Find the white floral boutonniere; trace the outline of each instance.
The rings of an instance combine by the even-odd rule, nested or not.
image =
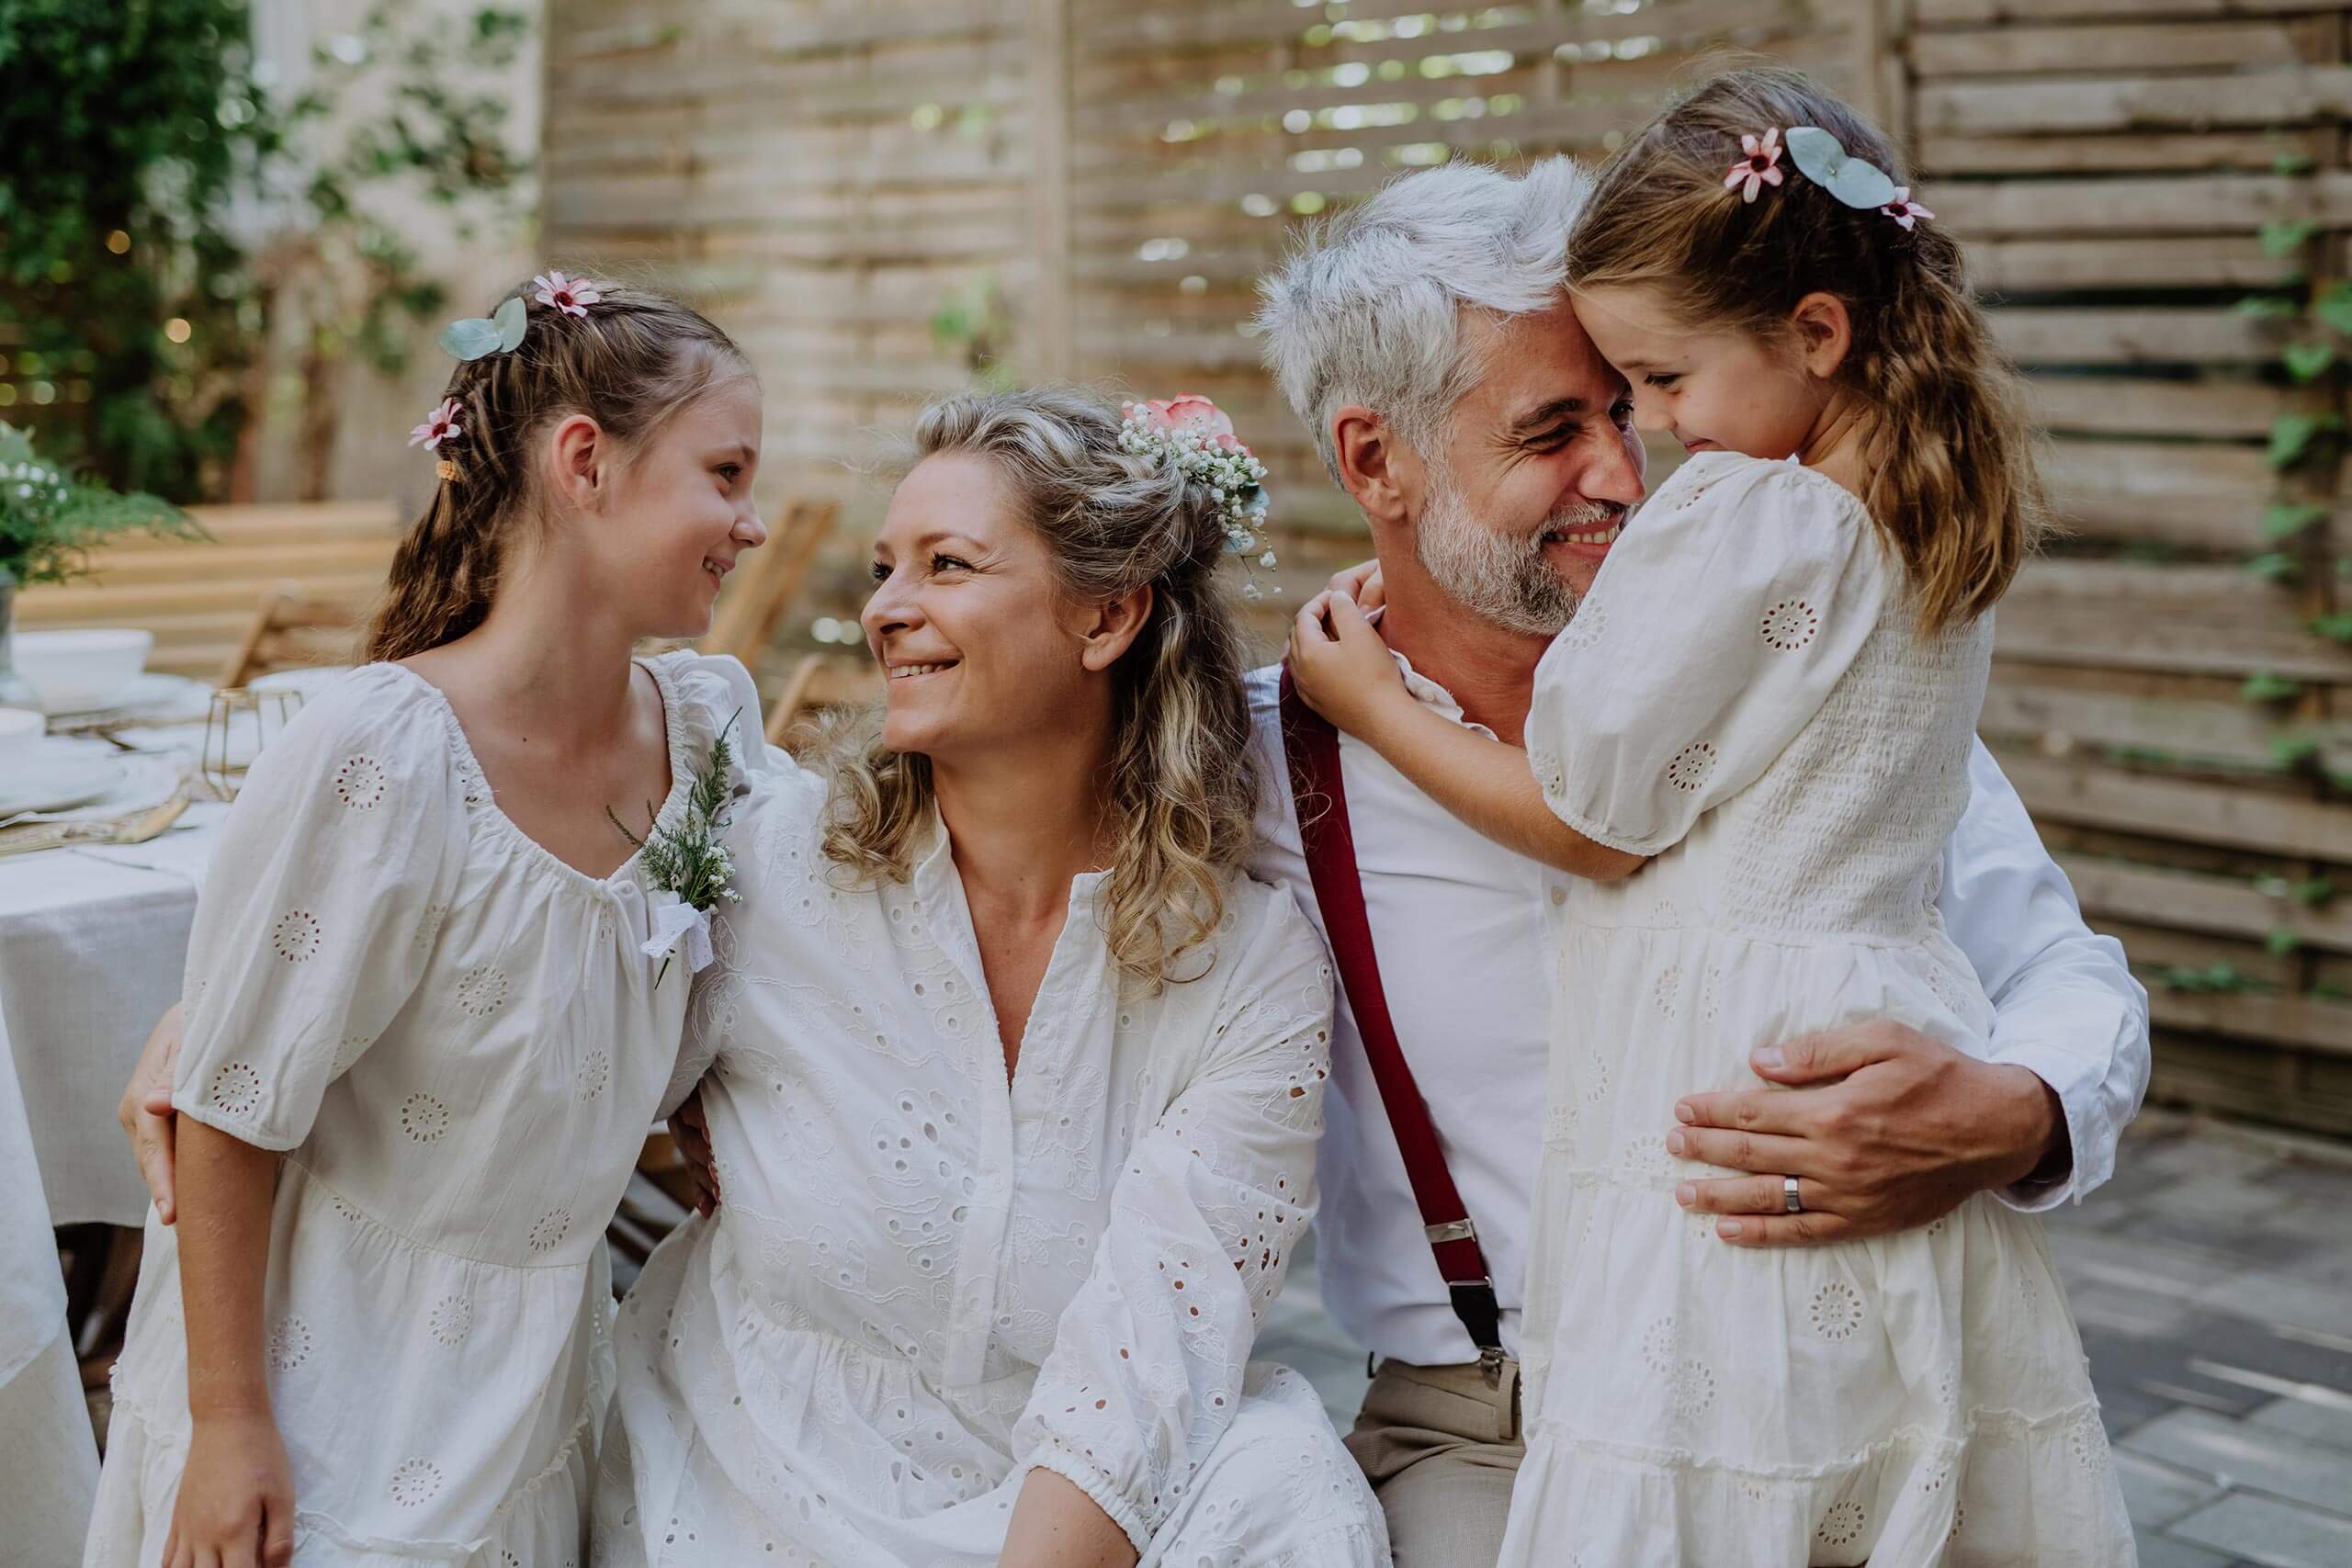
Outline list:
[[[729,737],[741,713],[739,709],[716,738],[707,762],[693,776],[681,820],[668,829],[658,827],[658,815],[649,807],[649,836],[640,840],[607,808],[615,826],[639,852],[648,883],[656,890],[674,895],[678,901],[652,912],[651,934],[640,949],[648,956],[664,960],[655,980],[658,987],[682,940],[690,973],[698,972],[712,963],[711,916],[719,901],[741,902],[740,894],[732,887],[733,866],[729,850],[717,837],[720,816],[732,793],[733,751]]]

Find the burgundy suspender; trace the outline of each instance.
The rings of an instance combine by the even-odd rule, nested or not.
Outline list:
[[[1286,668],[1281,678],[1281,722],[1290,782],[1305,856],[1330,947],[1438,1265],[1456,1313],[1486,1363],[1500,1359],[1499,1311],[1489,1271],[1472,1223],[1447,1168],[1435,1129],[1397,1041],[1383,987],[1364,903],[1342,780],[1337,731],[1298,696]]]

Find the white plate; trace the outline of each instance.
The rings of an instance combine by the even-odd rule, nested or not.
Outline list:
[[[103,756],[50,750],[12,761],[0,769],[0,820],[25,812],[58,811],[85,804],[112,791],[127,776],[123,763]]]
[[[158,722],[203,717],[209,709],[209,689],[204,682],[187,677],[152,671],[136,676],[105,708],[83,710],[46,709],[52,717],[76,724],[120,718],[150,719]]]

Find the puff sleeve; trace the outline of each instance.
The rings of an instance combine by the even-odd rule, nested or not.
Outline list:
[[[1587,839],[1634,854],[1654,855],[1679,841],[1700,815],[1759,778],[1826,700],[1877,626],[1900,573],[1859,501],[1830,479],[1796,465],[1712,452],[1691,459],[1628,525],[1583,604],[1539,663],[1526,735],[1531,764],[1555,814]]]
[[[465,786],[445,728],[455,719],[404,671],[371,665],[318,693],[253,763],[208,869],[193,925],[186,975],[187,1026],[172,1098],[177,1111],[262,1149],[291,1150],[308,1135],[327,1085],[351,1066],[407,1002],[423,976],[432,941],[463,870],[466,846]]]

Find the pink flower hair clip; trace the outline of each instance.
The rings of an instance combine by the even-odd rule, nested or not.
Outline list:
[[[1922,206],[1909,199],[1910,187],[1906,186],[1894,186],[1894,200],[1879,209],[1881,212],[1892,218],[1906,231],[1914,231],[1917,220],[1933,220],[1936,215]]]
[[[1782,186],[1784,175],[1778,165],[1781,151],[1779,128],[1771,128],[1759,137],[1752,133],[1744,133],[1741,138],[1743,155],[1732,164],[1724,179],[1724,188],[1737,188],[1744,183],[1743,202],[1753,203],[1761,185]]]
[[[458,421],[462,409],[455,398],[447,398],[430,413],[425,422],[413,427],[408,444],[412,447],[422,446],[437,452],[443,442],[462,438],[463,429]],[[442,455],[435,466],[436,476],[442,480],[454,481],[459,478],[459,469],[452,458]]]
[[[447,398],[430,413],[425,422],[413,427],[408,444],[412,447],[422,445],[430,449],[437,449],[443,441],[463,436],[463,428],[458,422],[461,412],[460,405],[455,398]]]
[[[553,270],[547,274],[537,276],[532,279],[537,302],[565,313],[583,317],[587,315],[587,307],[602,300],[602,286],[583,278],[568,279],[561,270]]]

